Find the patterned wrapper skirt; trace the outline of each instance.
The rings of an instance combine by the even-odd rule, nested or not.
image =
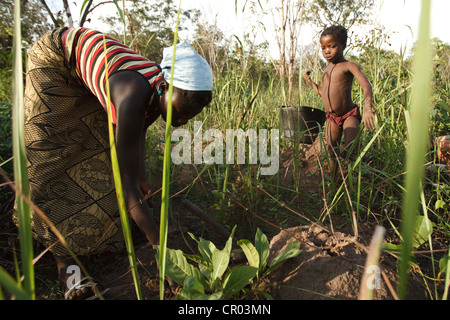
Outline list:
[[[65,238],[71,249],[77,255],[96,254],[123,250],[123,236],[113,178],[110,156],[107,114],[95,96],[83,86],[72,67],[68,66],[65,60],[60,35],[64,29],[57,29],[46,34],[33,46],[28,55],[25,96],[25,139],[28,162],[27,168],[30,187],[30,199],[52,222]],[[59,241],[48,226],[32,209],[32,225],[35,238],[47,247]],[[58,242],[51,250],[56,255],[67,256],[69,252]]]

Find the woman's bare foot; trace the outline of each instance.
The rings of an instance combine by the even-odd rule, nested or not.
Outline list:
[[[102,287],[98,284],[90,280],[86,277],[82,277],[81,271],[79,277],[72,276],[74,272],[69,272],[68,269],[71,266],[77,266],[74,260],[66,257],[58,256],[54,255],[55,260],[57,265],[58,274],[58,278],[63,288],[64,294],[66,300],[85,300],[91,298],[95,298],[99,297],[100,292],[104,291]],[[73,283],[73,278],[76,282],[78,283]],[[69,277],[71,278],[69,282]]]

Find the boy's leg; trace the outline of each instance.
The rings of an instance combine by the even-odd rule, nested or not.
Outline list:
[[[336,169],[336,160],[339,155],[339,146],[342,135],[343,130],[337,125],[332,121],[327,120],[326,127],[326,136],[328,149],[328,153],[330,162],[329,172],[334,180]]]
[[[344,122],[343,126],[344,138],[344,142],[345,152],[349,151],[352,147],[351,143],[357,143],[356,139],[358,135],[360,126],[360,122],[356,117],[350,116]],[[352,154],[357,154],[359,153],[357,144],[353,149]]]

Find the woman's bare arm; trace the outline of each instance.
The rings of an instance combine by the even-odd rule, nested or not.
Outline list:
[[[116,108],[117,123],[116,128],[116,145],[122,181],[128,212],[137,225],[145,234],[150,243],[154,244],[158,243],[159,236],[159,232],[152,215],[150,208],[145,200],[145,195],[141,188],[142,171],[144,159],[143,145],[142,144],[145,139],[145,107],[147,106],[150,96],[150,85],[141,77],[136,75],[132,72],[125,71],[113,75],[110,80],[111,92],[112,99]]]

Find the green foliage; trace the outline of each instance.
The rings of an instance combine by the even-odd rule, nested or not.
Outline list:
[[[317,25],[324,26],[336,24],[340,24],[348,28],[354,25],[367,23],[372,9],[374,5],[374,0],[317,0],[310,2],[308,10],[309,12],[309,20],[313,21]]]
[[[19,0],[15,0],[14,19],[15,23],[13,45],[13,84],[14,84],[12,104],[12,135],[14,159],[13,158],[14,169],[17,216],[19,228],[20,244],[23,281],[23,288],[30,299],[35,299],[35,284],[33,258],[33,250],[30,207],[26,200],[29,196],[29,190],[28,177],[26,168],[27,162],[25,147],[23,92],[23,73],[21,43],[21,9],[19,4]],[[2,283],[9,283],[11,279],[3,276],[0,278]]]
[[[406,293],[408,278],[407,272],[409,267],[408,258],[414,242],[413,232],[417,215],[417,206],[419,202],[422,183],[424,175],[424,163],[426,151],[429,141],[429,114],[431,110],[431,75],[432,63],[431,42],[429,37],[431,20],[431,3],[428,1],[423,1],[420,23],[420,28],[418,42],[418,49],[414,57],[414,66],[415,76],[413,82],[411,106],[408,108],[411,115],[411,120],[408,132],[408,152],[406,164],[405,190],[403,196],[401,232],[402,232],[403,247],[399,272],[400,281],[399,284],[399,294],[400,298],[404,298]]]
[[[174,31],[172,29],[176,22],[177,18],[177,6],[173,0],[159,0],[155,1],[145,0],[127,0],[123,14],[126,22],[126,36],[125,43],[141,55],[148,58],[153,61],[161,61],[163,48],[173,44],[174,36]],[[123,39],[123,27],[122,16],[115,15],[102,18],[111,28],[110,35],[118,39]],[[183,30],[184,26],[195,19],[197,11],[193,10],[180,10],[180,20],[179,31]]]
[[[259,289],[262,279],[272,272],[288,259],[296,256],[301,252],[298,241],[290,242],[286,248],[268,265],[269,251],[269,241],[259,228],[255,236],[255,246],[248,240],[244,239],[237,242],[242,249],[248,261],[248,265],[240,265],[229,268],[233,237],[236,227],[234,227],[223,249],[219,250],[212,242],[201,238],[197,239],[190,233],[191,238],[196,241],[200,255],[192,255],[186,254],[179,250],[167,249],[166,275],[172,280],[183,287],[175,299],[184,300],[212,300],[238,298],[242,290],[252,282],[251,288],[244,291],[256,294],[261,293]],[[198,269],[189,263],[187,259],[197,263]],[[158,250],[156,260],[159,261],[159,246],[154,247]],[[269,296],[263,293],[265,297]]]
[[[412,249],[416,249],[428,241],[431,236],[433,232],[433,228],[435,225],[431,220],[424,216],[418,216],[416,219],[413,231],[412,242]],[[384,249],[398,252],[402,250],[402,244],[396,245],[390,243],[386,243],[382,245]]]
[[[12,157],[12,137],[11,133],[12,131],[11,110],[11,106],[0,102],[0,164]]]
[[[440,259],[439,264],[440,271],[439,274],[439,278],[443,274],[445,274],[445,288],[442,300],[447,300],[449,287],[450,285],[450,251]]]
[[[248,240],[244,239],[237,242],[244,252],[250,266],[258,268],[257,277],[257,283],[280,266],[287,259],[297,256],[301,251],[299,248],[299,242],[295,241],[288,243],[285,249],[278,256],[273,259],[271,263],[267,266],[269,254],[270,254],[268,237],[258,228],[255,237],[255,246]]]
[[[47,17],[42,5],[41,1],[37,0],[24,1],[20,1],[22,14],[21,19],[21,23],[22,43],[29,47],[36,39],[38,37],[51,28],[47,22]],[[13,35],[14,21],[14,14],[13,16],[15,1],[13,0],[0,0],[0,54],[6,51],[11,53]]]

